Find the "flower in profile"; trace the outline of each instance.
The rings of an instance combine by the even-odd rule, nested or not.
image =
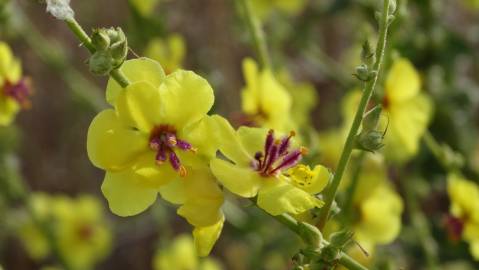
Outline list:
[[[158,38],[152,39],[148,44],[145,50],[145,55],[159,62],[165,70],[166,74],[173,72],[181,67],[183,63],[186,52],[186,45],[183,37],[179,34],[172,34],[162,39]]]
[[[72,269],[89,269],[106,256],[110,252],[111,236],[104,215],[103,209],[101,204],[95,197],[84,195],[74,199],[63,196],[51,196],[40,193],[32,194],[32,204],[35,217],[30,217],[23,223],[19,226],[19,235],[30,255],[35,259],[42,259],[49,255],[52,249],[43,230],[39,228],[41,222],[51,227],[58,251]]]
[[[241,197],[250,198],[257,197],[257,205],[272,215],[279,215],[285,213],[298,214],[315,207],[321,207],[323,202],[293,184],[291,179],[285,173],[288,169],[297,165],[306,151],[303,147],[294,147],[294,133],[276,138],[274,131],[260,128],[241,127],[235,132],[232,127],[224,125],[222,130],[217,131],[223,135],[222,144],[219,149],[229,161],[218,158],[212,159],[210,166],[213,173],[224,187]]]
[[[213,91],[207,81],[191,71],[178,70],[165,77],[163,70],[157,62],[146,58],[125,61],[121,68],[132,83],[123,90],[111,79],[107,87],[107,99],[115,108],[101,111],[92,122],[88,133],[87,146],[90,159],[94,165],[106,171],[102,189],[112,211],[119,216],[130,216],[142,212],[155,202],[159,193],[165,200],[179,205],[178,214],[187,219],[195,228],[193,233],[200,256],[207,255],[218,238],[225,218],[220,209],[223,202],[223,195],[208,167],[209,160],[216,154],[218,141],[215,137],[216,122],[225,121],[221,117],[207,115],[214,101]]]
[[[449,235],[451,239],[456,241],[462,238],[469,243],[470,252],[475,259],[479,261],[479,186],[475,183],[466,179],[459,175],[451,172],[448,176],[448,184],[447,189],[450,200],[450,215],[447,219],[446,224],[449,231]]]
[[[290,113],[292,102],[291,98],[288,92],[275,78],[271,70],[267,69],[259,70],[257,65],[252,59],[248,58],[243,61],[243,69],[246,85],[242,90],[241,94],[242,100],[242,111],[247,116],[243,124],[268,128],[270,128],[281,131],[289,130],[293,129],[293,124],[290,117]]]
[[[16,59],[15,59],[9,46],[5,42],[0,42],[0,126],[9,125],[21,108],[28,109],[31,105],[29,98],[31,94],[31,88],[28,79],[22,77],[22,72],[20,62]]]
[[[400,162],[407,160],[417,153],[420,140],[426,130],[432,114],[432,103],[430,99],[427,95],[420,92],[421,84],[419,74],[409,60],[402,58],[395,60],[387,76],[386,80],[382,105],[389,119],[389,124],[385,139],[385,145],[384,150],[387,158],[391,160]]]
[[[165,247],[160,248],[157,250],[153,259],[153,270],[168,270],[172,269],[191,270],[221,270],[222,268],[216,260],[212,258],[207,258],[200,260],[194,245],[193,239],[188,235],[184,234],[176,237]]]

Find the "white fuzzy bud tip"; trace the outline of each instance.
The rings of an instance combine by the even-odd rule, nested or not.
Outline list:
[[[65,20],[72,19],[74,16],[74,12],[70,6],[70,0],[46,0],[47,6],[47,7],[46,11],[52,15],[56,18],[60,20]]]

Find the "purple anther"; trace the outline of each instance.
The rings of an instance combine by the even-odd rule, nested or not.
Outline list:
[[[12,84],[7,81],[7,82],[4,87],[4,91],[5,95],[9,96],[17,101],[22,107],[27,108],[30,106],[29,96],[31,95],[31,90],[28,84],[27,79],[23,78],[15,84]]]
[[[153,151],[158,151],[160,149],[161,145],[161,141],[160,139],[155,137],[156,138],[151,139],[149,145],[150,149],[155,150]]]
[[[177,143],[177,139],[175,134],[173,133],[166,133],[165,136],[165,141],[166,145],[167,145],[171,148],[175,147]]]
[[[178,171],[179,171],[181,167],[181,163],[180,160],[174,151],[170,151],[169,154],[169,159],[170,163],[175,170]]]
[[[278,154],[279,147],[277,143],[274,143],[270,148],[270,149],[269,153],[266,154],[267,158],[264,162],[263,164],[263,168],[262,173],[264,174],[268,174],[268,171],[272,166],[278,158],[279,155]]]
[[[186,141],[178,139],[176,141],[176,146],[181,149],[184,150],[190,150],[192,149],[192,145]]]
[[[284,137],[281,141],[281,143],[279,149],[279,155],[282,156],[282,155],[287,154],[287,151],[290,145],[291,139],[294,135],[295,137],[295,132],[293,131],[291,131],[289,135],[290,136]]]
[[[264,151],[265,155],[264,159],[266,159],[267,158],[270,151],[270,149],[273,144],[274,140],[274,132],[271,128],[271,130],[269,130],[265,141]]]

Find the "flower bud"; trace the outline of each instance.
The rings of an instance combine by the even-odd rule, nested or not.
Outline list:
[[[90,58],[88,62],[89,66],[91,72],[97,75],[106,75],[110,73],[114,68],[113,61],[113,59],[109,51],[96,51]]]
[[[355,148],[358,149],[370,152],[374,152],[380,149],[384,146],[383,142],[384,138],[384,133],[379,131],[373,130],[369,130],[371,131],[366,131],[362,132],[357,136],[356,137],[356,142]]]
[[[359,80],[364,81],[368,81],[369,79],[369,70],[367,65],[366,64],[362,64],[356,67],[356,73],[354,74]]]
[[[307,245],[313,247],[319,247],[320,244],[322,240],[322,235],[318,228],[308,223],[302,222],[301,221],[298,225],[299,229],[299,234]]]
[[[110,46],[110,38],[106,31],[103,29],[95,29],[92,34],[91,41],[92,39],[92,44],[95,46],[96,50],[100,50],[103,51],[107,50]]]

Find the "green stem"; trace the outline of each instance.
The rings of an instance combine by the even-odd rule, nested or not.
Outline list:
[[[353,259],[346,254],[344,253],[342,253],[339,259],[339,263],[348,269],[353,270],[368,270],[367,268],[363,266]]]
[[[366,108],[373,93],[377,82],[384,54],[386,43],[387,33],[389,25],[389,12],[390,0],[383,0],[383,10],[380,25],[380,30],[379,37],[376,49],[376,59],[373,69],[376,73],[372,80],[367,83],[364,90],[352,124],[339,161],[336,172],[334,175],[331,185],[326,191],[325,196],[325,204],[321,211],[318,226],[322,231],[328,219],[330,210],[338,189],[340,183],[354,147],[355,138],[360,127]]]
[[[65,20],[65,21],[70,29],[75,35],[78,39],[89,51],[92,54],[96,52],[95,46],[92,43],[90,38],[87,33],[86,33],[78,22],[73,18]],[[126,88],[130,83],[130,82],[126,76],[122,73],[120,69],[115,69],[110,72],[110,75],[121,87]]]
[[[263,30],[262,29],[260,23],[252,11],[249,0],[237,0],[241,6],[243,10],[243,14],[244,16],[255,47],[255,49],[258,55],[260,64],[262,68],[270,68],[271,66],[270,58],[269,57]]]

